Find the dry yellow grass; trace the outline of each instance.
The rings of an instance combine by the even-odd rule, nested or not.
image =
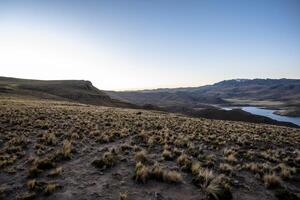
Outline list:
[[[300,134],[299,129],[265,125],[236,122],[190,118],[175,114],[170,114],[148,111],[142,111],[132,110],[81,105],[65,102],[13,101],[9,100],[4,102],[0,100],[0,137],[0,166],[1,174],[0,187],[7,182],[17,182],[8,186],[11,191],[14,187],[17,193],[2,192],[4,199],[14,199],[19,198],[17,194],[34,193],[37,199],[43,198],[45,193],[50,195],[57,192],[60,187],[57,183],[67,185],[76,182],[72,187],[78,191],[78,198],[91,198],[93,194],[89,190],[85,190],[83,183],[88,179],[91,183],[96,183],[101,179],[102,187],[96,192],[102,194],[109,199],[128,198],[119,193],[125,188],[134,199],[141,199],[142,194],[159,189],[161,185],[169,184],[168,189],[164,194],[166,198],[176,198],[173,196],[184,194],[186,199],[196,198],[192,194],[199,194],[199,199],[204,197],[224,199],[230,196],[230,183],[234,183],[236,177],[240,177],[239,182],[232,192],[238,192],[242,196],[245,192],[239,185],[247,184],[250,177],[254,188],[258,188],[263,182],[268,189],[280,184],[291,193],[295,192],[290,187],[297,188],[294,179],[297,172],[295,167],[299,161],[300,155],[298,148],[300,144]],[[113,185],[116,181],[120,184],[121,190],[117,190],[107,185]],[[260,193],[264,196],[270,193],[261,189]],[[256,194],[248,193],[255,200]],[[183,183],[182,187],[171,183]],[[90,189],[97,187],[92,185]]]

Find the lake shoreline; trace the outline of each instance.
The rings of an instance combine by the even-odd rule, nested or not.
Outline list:
[[[268,117],[275,120],[285,122],[289,122],[297,125],[300,126],[300,117],[295,117],[283,115],[276,114],[281,110],[276,109],[272,109],[268,107],[260,106],[249,106],[232,105],[234,106],[229,106],[221,107],[221,109],[228,110],[236,109],[240,109],[244,111],[248,112],[252,114]]]

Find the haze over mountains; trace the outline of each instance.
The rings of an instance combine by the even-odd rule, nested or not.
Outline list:
[[[137,104],[143,104],[147,103],[162,106],[166,105],[170,106],[175,105],[183,105],[191,107],[197,107],[199,103],[212,104],[218,104],[227,103],[226,99],[236,98],[239,99],[264,100],[283,102],[288,105],[295,105],[299,104],[300,94],[300,79],[235,79],[231,80],[227,80],[216,83],[212,85],[197,87],[166,89],[161,89],[121,92],[106,92],[112,97]]]

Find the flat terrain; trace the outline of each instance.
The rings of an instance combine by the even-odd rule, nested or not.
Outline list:
[[[26,100],[25,99],[0,99],[0,199],[137,199],[237,199],[253,200],[260,199],[299,199],[300,193],[300,129],[277,126],[228,121],[190,118],[175,114],[169,114],[162,112],[102,107],[58,101],[48,101]]]

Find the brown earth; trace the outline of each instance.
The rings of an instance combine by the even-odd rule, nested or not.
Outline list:
[[[190,118],[177,114],[170,114],[161,112],[102,107],[67,102],[27,100],[17,99],[0,99],[0,194],[2,199],[142,199],[243,199],[247,200],[256,199],[299,199],[300,189],[300,129],[240,122]]]

